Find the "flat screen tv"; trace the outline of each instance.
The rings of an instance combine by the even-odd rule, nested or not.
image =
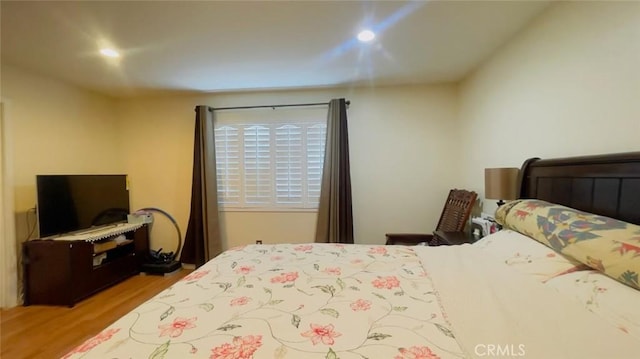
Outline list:
[[[129,194],[126,175],[103,175],[88,174],[84,175],[36,175],[37,209],[40,237],[42,238],[67,233],[80,231],[95,227],[126,221],[127,215],[130,211],[129,202]]]

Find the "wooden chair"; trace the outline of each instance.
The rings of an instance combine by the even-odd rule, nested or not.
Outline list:
[[[469,217],[471,210],[475,203],[477,196],[476,192],[459,189],[452,189],[449,194],[442,212],[437,226],[433,234],[386,233],[387,240],[386,244],[390,245],[397,244],[421,244],[425,243],[431,245],[437,245],[437,238],[434,238],[434,234],[438,237],[437,233],[456,232],[462,232]]]

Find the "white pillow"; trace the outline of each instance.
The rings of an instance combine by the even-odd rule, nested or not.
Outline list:
[[[538,280],[544,282],[556,276],[578,270],[587,269],[588,267],[573,259],[565,256],[542,244],[520,233],[506,229],[497,232],[487,236],[476,242],[473,245],[484,250],[489,254],[504,262],[508,266],[514,269],[532,276]]]

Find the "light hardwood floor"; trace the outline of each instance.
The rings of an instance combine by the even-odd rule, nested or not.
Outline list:
[[[179,272],[168,277],[139,275],[130,278],[77,304],[73,308],[53,306],[39,306],[17,307],[0,311],[1,325],[0,359],[26,358],[37,358],[50,359],[59,358],[89,338],[95,335],[123,315],[187,275],[191,270],[184,269]]]

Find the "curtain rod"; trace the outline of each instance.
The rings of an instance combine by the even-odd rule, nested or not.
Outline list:
[[[292,104],[270,105],[243,106],[235,107],[222,107],[218,108],[208,107],[209,111],[231,110],[242,109],[270,108],[292,107],[302,107],[315,106],[328,105],[330,102],[326,102],[322,103],[314,103]],[[346,99],[345,103],[348,107],[350,105],[350,101]]]

